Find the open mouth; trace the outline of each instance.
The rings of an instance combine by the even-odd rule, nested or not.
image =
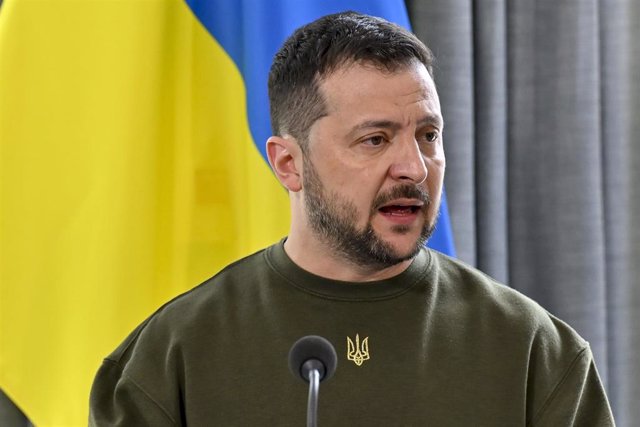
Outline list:
[[[430,200],[426,190],[415,186],[404,185],[395,187],[381,194],[374,199],[374,209],[371,214],[375,212],[393,224],[408,225],[412,224],[426,213]]]
[[[387,215],[398,216],[402,216],[414,214],[418,212],[421,208],[421,206],[415,205],[387,205],[380,208],[379,209],[380,212]]]

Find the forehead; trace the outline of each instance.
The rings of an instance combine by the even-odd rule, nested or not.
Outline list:
[[[435,85],[425,66],[416,61],[390,72],[370,64],[354,63],[343,66],[321,80],[319,85],[320,91],[326,103],[327,111],[327,116],[340,115],[394,114],[407,115],[423,113],[431,115],[440,116],[440,105]]]

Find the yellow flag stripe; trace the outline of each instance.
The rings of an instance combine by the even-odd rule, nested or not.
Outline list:
[[[287,199],[253,144],[248,130],[243,81],[229,58],[180,0],[120,1],[17,1],[5,0],[0,19],[0,385],[38,427],[86,425],[89,388],[102,358],[114,348],[134,326],[167,299],[197,284],[231,261],[271,243],[285,234],[289,216]]]

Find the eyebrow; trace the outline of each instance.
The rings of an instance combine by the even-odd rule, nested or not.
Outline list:
[[[433,125],[441,129],[444,127],[444,123],[443,119],[441,115],[431,114],[430,114],[421,119],[418,123],[419,127],[421,127],[427,125]]]
[[[396,131],[402,127],[401,123],[389,120],[366,120],[353,127],[350,133],[354,133],[358,131],[374,128],[381,128]],[[441,129],[444,125],[441,115],[429,114],[420,119],[417,124],[418,128],[428,125],[433,125]]]

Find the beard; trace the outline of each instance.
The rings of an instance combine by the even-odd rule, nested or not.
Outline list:
[[[425,214],[431,203],[431,199],[426,191],[421,187],[409,184],[400,184],[377,196],[372,203],[367,223],[363,229],[359,230],[356,225],[358,211],[356,205],[335,192],[327,195],[319,176],[308,156],[303,154],[304,180],[304,197],[308,220],[312,229],[321,240],[337,253],[343,256],[354,265],[379,269],[390,267],[404,261],[414,258],[419,252],[433,232],[434,226],[429,224]],[[383,205],[397,198],[408,198],[420,200],[425,204],[420,208],[425,218],[425,222],[413,247],[405,253],[399,253],[375,232],[371,220]],[[411,231],[410,227],[405,225],[396,225],[392,229],[395,233],[405,234]]]

